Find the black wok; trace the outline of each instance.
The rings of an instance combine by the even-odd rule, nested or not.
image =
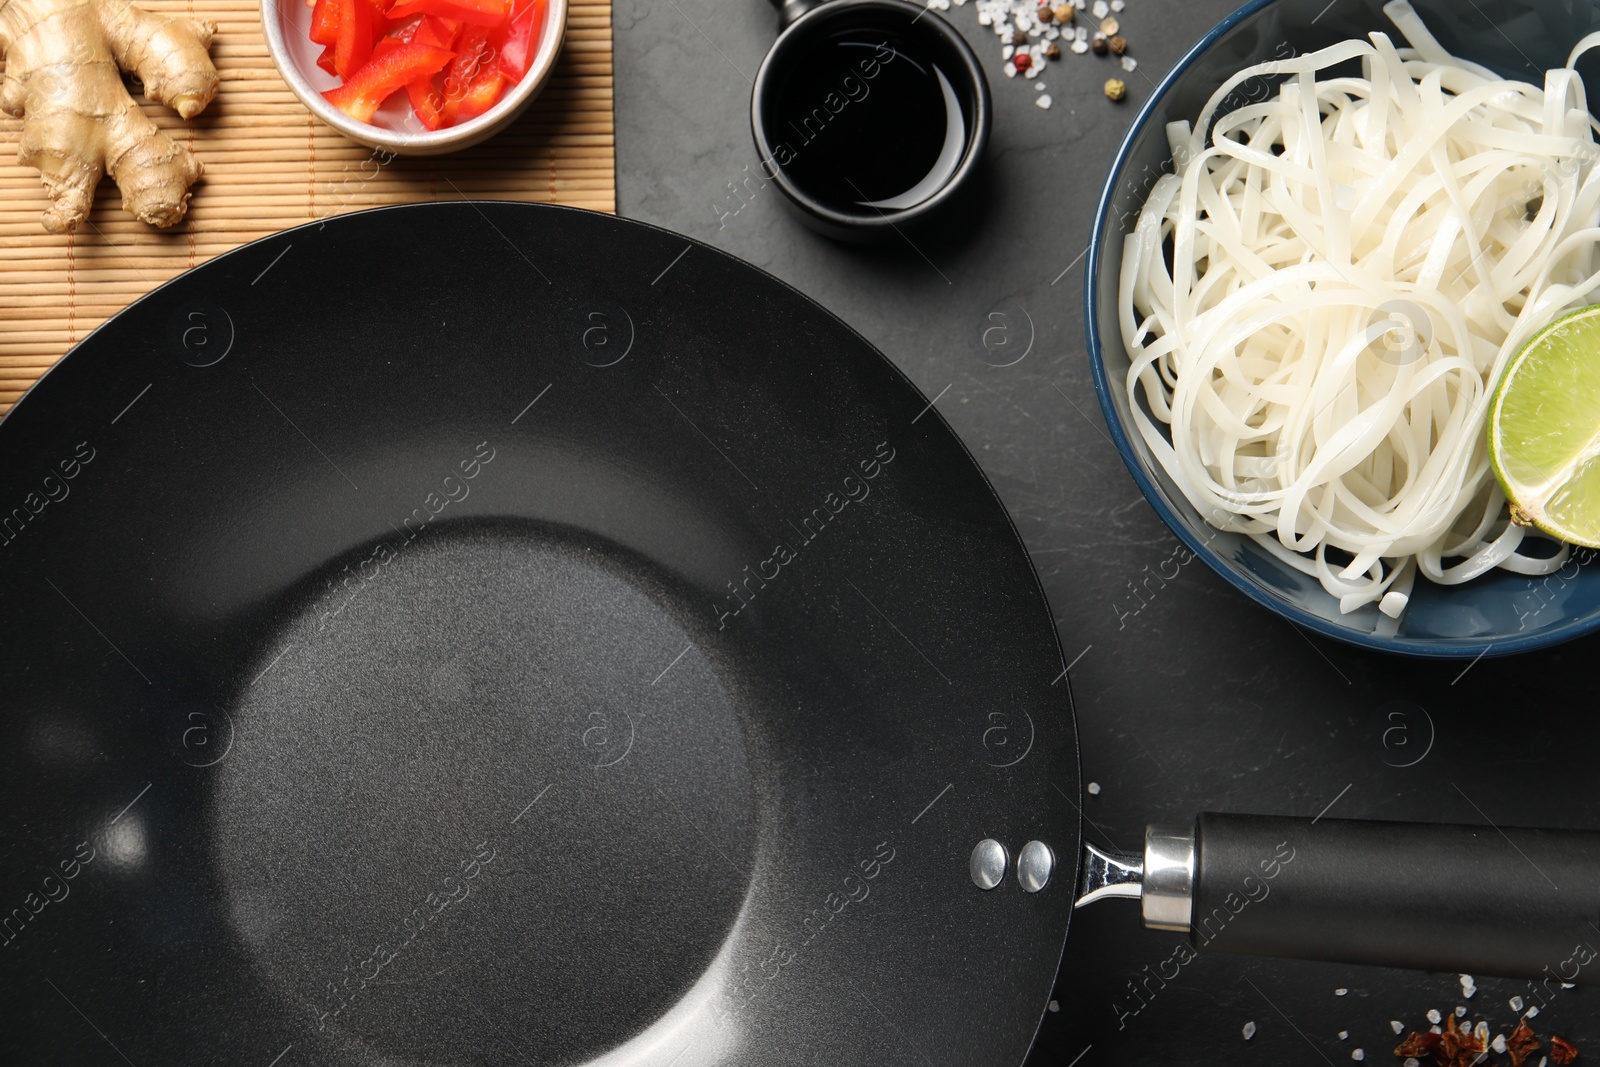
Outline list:
[[[0,424],[0,692],[5,693],[0,987],[8,1007],[3,1063],[268,1064],[1019,1064],[1044,1013],[1076,897],[1143,894],[1148,924],[1190,929],[1201,947],[1533,975],[1562,963],[1597,913],[1600,853],[1592,834],[1207,816],[1194,827],[1152,829],[1146,857],[1080,856],[1077,750],[1065,668],[1046,601],[1005,509],[935,407],[858,335],[775,279],[668,232],[584,212],[524,205],[453,204],[387,209],[305,227],[225,255],[139,301],[85,341]]]

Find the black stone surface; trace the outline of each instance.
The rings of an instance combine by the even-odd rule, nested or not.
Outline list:
[[[974,451],[1010,508],[1046,585],[1073,674],[1086,780],[1102,790],[1081,798],[1090,840],[1132,850],[1148,821],[1185,821],[1201,810],[1600,828],[1600,800],[1590,766],[1600,740],[1590,672],[1600,641],[1588,639],[1537,655],[1467,664],[1396,660],[1312,638],[1249,603],[1185,553],[1141,497],[1104,434],[1083,349],[1081,264],[1095,201],[1121,135],[1166,68],[1232,7],[1230,0],[1131,0],[1119,18],[1139,70],[1124,76],[1105,60],[1068,54],[1041,75],[1055,106],[1040,111],[1032,83],[1002,77],[998,43],[969,4],[947,13],[989,63],[996,115],[989,159],[973,204],[936,231],[875,249],[843,246],[806,232],[760,179],[748,129],[749,82],[774,35],[775,13],[761,0],[616,0],[618,202],[621,213],[673,228],[750,260],[814,297],[872,340],[918,383]],[[1515,1025],[1511,996],[1546,1005],[1532,1025],[1586,1047],[1600,1040],[1600,1005],[1585,987],[1549,993],[1522,982],[1477,978],[1477,995],[1465,1000],[1457,976],[1206,955],[1188,961],[1181,937],[1140,930],[1133,907],[1112,902],[1078,913],[1045,1026],[1028,1064],[1347,1063],[1359,1047],[1369,1063],[1395,1062],[1393,1020],[1425,1030],[1425,1011],[1465,1005],[1499,1033]],[[1100,87],[1114,73],[1127,79],[1129,100],[1114,106]]]

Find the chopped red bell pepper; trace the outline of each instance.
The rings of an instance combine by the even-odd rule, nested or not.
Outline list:
[[[545,0],[514,0],[507,19],[491,39],[500,57],[500,67],[509,83],[514,84],[524,77],[537,51],[545,19]]]
[[[442,109],[444,101],[443,93],[438,83],[440,79],[435,75],[428,75],[407,82],[406,91],[414,113],[427,130],[433,131],[444,128]]]
[[[444,100],[439,118],[446,127],[461,120],[463,106],[471,96],[475,105],[478,101],[474,91],[482,91],[478,84],[486,71],[498,69],[497,59],[490,43],[491,29],[482,26],[469,24],[462,29],[455,46],[455,57],[445,71],[442,82]]]
[[[391,35],[381,37],[374,43],[371,54],[371,59],[376,59],[402,45],[408,43],[408,39]]]
[[[375,35],[375,13],[369,0],[338,0],[338,33],[335,45],[334,64],[337,74],[347,79],[371,58]]]
[[[444,128],[442,113],[445,101],[441,75],[431,75],[408,82],[406,90],[414,113],[426,129],[433,130]],[[417,43],[426,44],[455,51],[455,44],[462,27],[462,23],[432,15],[423,15],[417,24],[411,39]]]
[[[373,56],[376,57],[390,50],[399,44],[414,41],[439,47],[448,47],[448,43],[432,39],[430,35],[418,36],[419,29],[427,16],[414,16],[397,24],[392,24],[385,35],[378,37],[373,46]]]
[[[412,39],[420,43],[453,50],[461,28],[460,22],[433,15],[424,15],[418,23]]]
[[[343,85],[323,93],[324,98],[349,116],[368,123],[386,98],[416,79],[424,78],[441,70],[452,60],[448,50],[408,41],[387,51],[383,55],[373,59],[347,77]]]
[[[496,26],[505,20],[509,7],[509,0],[397,0],[387,9],[387,17],[393,20],[419,13],[431,14],[447,19],[491,27]]]
[[[486,112],[498,102],[505,84],[505,77],[497,64],[490,63],[481,70],[458,100],[456,109],[449,117],[455,123],[465,122]]]
[[[382,16],[380,11],[380,17],[386,21],[388,26],[387,35],[403,41],[410,41],[415,39],[415,35],[423,20],[424,16],[417,16],[397,22],[390,22],[386,20],[386,16]]]
[[[317,0],[313,10],[309,38],[315,43],[327,46],[334,44],[337,39],[339,21],[338,0]]]
[[[452,49],[456,55],[443,73],[443,86],[447,99],[461,96],[474,77],[485,64],[485,55],[489,49],[489,28],[480,25],[466,24],[458,35]]]
[[[403,88],[420,123],[432,131],[480,116],[498,102],[507,88],[525,76],[537,51],[548,9],[548,0],[314,0],[311,37],[324,47],[317,64],[343,82],[322,95],[351,117],[370,123],[386,97]]]

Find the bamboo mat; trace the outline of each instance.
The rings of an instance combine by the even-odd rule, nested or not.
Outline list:
[[[316,121],[282,81],[265,47],[257,0],[138,0],[148,10],[213,19],[220,29],[210,51],[223,81],[216,100],[188,126],[177,115],[137,97],[158,125],[189,144],[206,167],[183,223],[169,231],[155,231],[125,213],[113,182],[102,181],[91,218],[73,235],[46,235],[39,220],[47,204],[37,173],[15,163],[21,120],[0,117],[0,416],[69,348],[117,310],[179,273],[231,248],[295,225],[367,207],[415,201],[481,198],[540,201],[615,212],[610,0],[571,0],[563,53],[549,84],[515,124],[483,144],[448,156],[385,159]]]

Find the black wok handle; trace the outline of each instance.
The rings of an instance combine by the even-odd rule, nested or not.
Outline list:
[[[1197,948],[1215,951],[1541,979],[1572,982],[1600,948],[1600,832],[1214,814],[1204,814],[1196,821],[1190,935]],[[1150,894],[1152,872],[1146,869],[1145,892]]]

